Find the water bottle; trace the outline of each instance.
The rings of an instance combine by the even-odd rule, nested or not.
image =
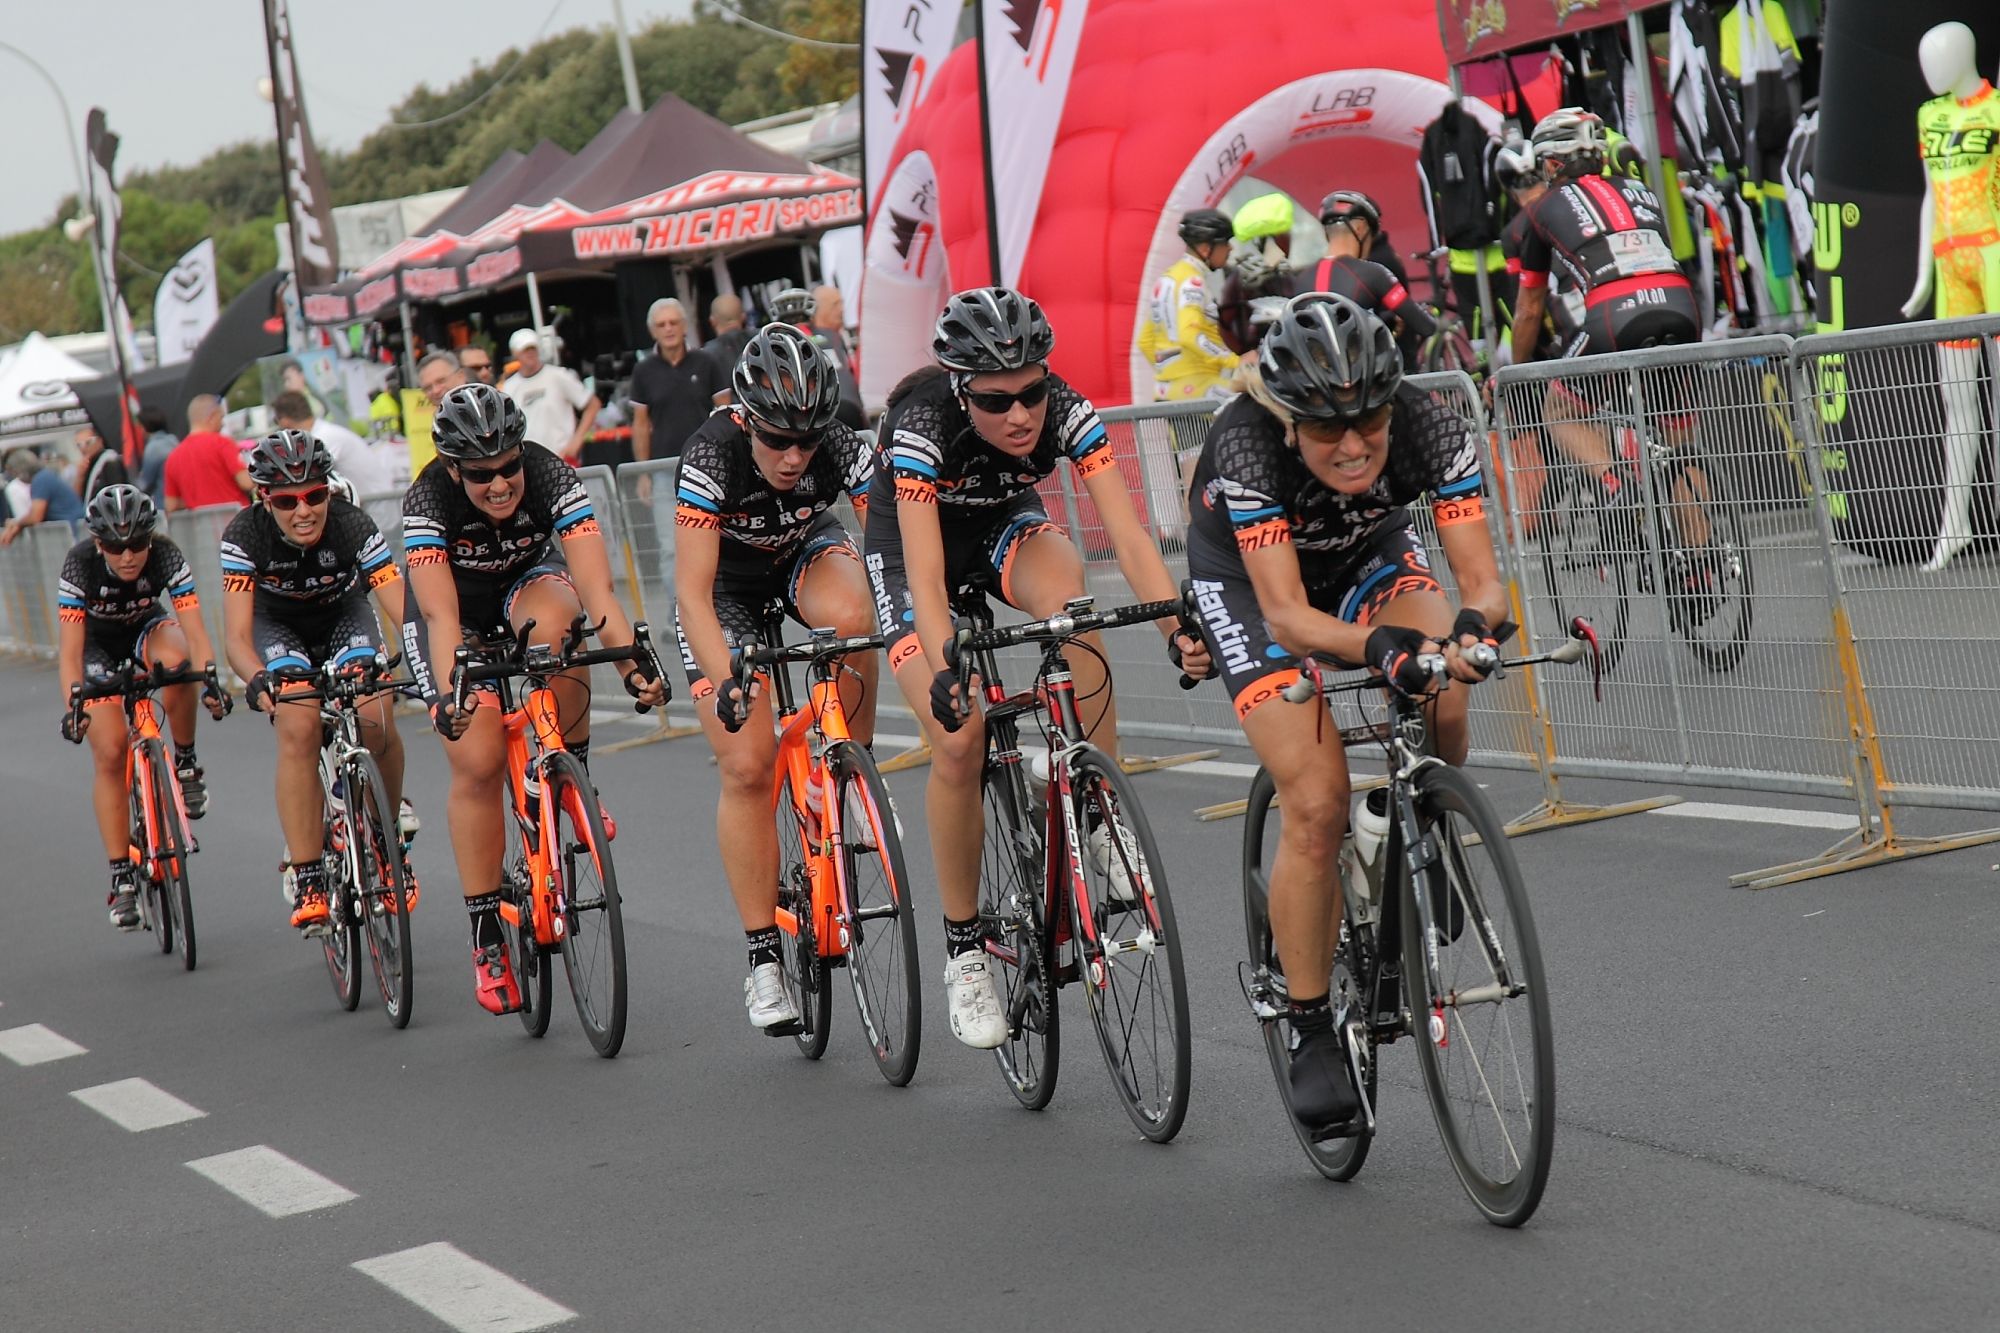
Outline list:
[[[1372,897],[1381,880],[1381,850],[1390,828],[1387,788],[1376,788],[1367,792],[1354,806],[1350,824],[1355,854],[1365,873],[1369,892]]]

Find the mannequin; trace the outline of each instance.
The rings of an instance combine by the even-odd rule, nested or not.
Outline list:
[[[1974,34],[1964,23],[1948,22],[1930,29],[1919,42],[1919,64],[1936,98],[1919,108],[1920,143],[1926,169],[1926,190],[1920,216],[1918,281],[1901,313],[1916,319],[1936,289],[1938,319],[2000,312],[2000,171],[2000,95],[1977,72]],[[1980,351],[1975,344],[1939,345],[1939,380],[1945,419],[1946,473],[1943,512],[1933,554],[1925,570],[1940,570],[1972,541],[1968,511],[1983,438],[1979,397]]]

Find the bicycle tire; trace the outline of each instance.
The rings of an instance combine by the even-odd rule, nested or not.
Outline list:
[[[535,939],[532,921],[533,906],[525,841],[511,806],[503,815],[504,849],[501,893],[516,907],[516,923],[510,925],[504,916],[500,920],[516,981],[521,991],[523,1006],[517,1014],[529,1037],[539,1039],[547,1033],[552,1014],[552,990],[553,958],[542,950]]]
[[[1077,920],[1090,922],[1076,933],[1080,980],[1113,1086],[1129,1118],[1144,1138],[1156,1143],[1171,1142],[1184,1123],[1188,1105],[1191,1070],[1191,1037],[1182,949],[1165,864],[1132,780],[1099,748],[1087,744],[1070,755],[1070,777],[1076,829],[1109,828],[1107,865],[1097,867],[1092,847],[1073,860],[1084,872],[1071,878]],[[1139,900],[1130,903],[1111,893],[1114,873],[1140,888]]]
[[[1616,666],[1626,646],[1630,615],[1629,563],[1637,553],[1638,534],[1634,530],[1624,549],[1605,528],[1606,507],[1600,504],[1584,474],[1575,467],[1560,467],[1550,481],[1556,495],[1543,514],[1538,539],[1545,582],[1565,633],[1573,618],[1583,617],[1597,630],[1603,672]]]
[[[555,850],[562,931],[561,956],[578,1019],[595,1053],[607,1059],[616,1056],[625,1037],[628,1005],[627,963],[620,896],[612,851],[595,787],[581,761],[568,752],[551,754],[544,776],[545,800],[552,801],[557,839]]]
[[[854,741],[842,741],[830,746],[825,760],[837,798],[832,807],[843,825],[836,865],[842,881],[840,929],[844,936],[846,966],[862,1028],[879,1071],[892,1086],[907,1086],[916,1071],[922,1041],[922,1000],[914,904],[909,888],[899,822],[889,790],[867,749]],[[845,827],[850,809],[862,814],[874,848],[856,847],[856,830]]]
[[[994,754],[1019,751],[1011,734],[1010,724],[989,724],[988,751],[981,780],[985,825],[981,854],[979,911],[982,927],[1016,954],[1013,964],[993,955],[1001,999],[1009,1019],[1009,1039],[993,1052],[1012,1095],[1028,1110],[1043,1110],[1053,1097],[1060,1069],[1061,1035],[1053,943],[1042,900],[1045,853],[1041,829],[1028,821],[1025,785],[1018,757],[1002,763]]]
[[[1278,1016],[1259,1018],[1265,1048],[1288,1124],[1314,1168],[1328,1180],[1343,1182],[1353,1179],[1363,1167],[1372,1143],[1371,1130],[1348,1137],[1321,1139],[1293,1113],[1290,1098],[1290,1064],[1295,1038],[1285,1012],[1283,991],[1272,994]],[[1268,877],[1264,867],[1269,815],[1277,806],[1274,780],[1261,766],[1254,778],[1246,803],[1243,872],[1246,935],[1252,972],[1281,982],[1283,975],[1268,917]],[[1353,910],[1351,895],[1343,893],[1343,911],[1350,930],[1332,968],[1329,995],[1358,998],[1361,984],[1351,953]],[[1366,1091],[1371,1105],[1377,1105],[1377,1066],[1372,1047],[1364,1064]],[[1275,831],[1269,841],[1275,847]]]
[[[352,1012],[358,1008],[361,994],[361,926],[350,889],[342,881],[343,872],[328,872],[326,881],[328,905],[327,932],[321,939],[324,954],[337,999],[344,1010]]]
[[[1754,581],[1751,554],[1738,507],[1723,496],[1725,489],[1713,463],[1701,468],[1708,494],[1702,506],[1708,521],[1709,541],[1695,556],[1703,566],[1715,572],[1722,586],[1718,605],[1697,616],[1684,597],[1676,628],[1696,659],[1712,673],[1730,672],[1740,663],[1751,641],[1754,616]],[[1725,631],[1715,642],[1704,638],[1700,631],[1721,624]]]
[[[347,829],[354,855],[343,864],[352,867],[358,880],[348,886],[363,922],[371,964],[388,1021],[399,1030],[408,1026],[413,1004],[413,966],[410,919],[405,899],[399,826],[390,813],[386,785],[373,756],[364,752],[349,759],[344,778]]]
[[[170,811],[173,775],[163,742],[154,736],[140,740],[138,761],[146,766],[153,807],[148,813],[137,810],[141,795],[136,784],[131,797],[135,810],[133,843],[141,848],[140,872],[142,879],[141,890],[161,954],[173,954],[179,942],[175,912],[176,895],[171,871],[180,853],[179,822]],[[150,836],[146,831],[149,822],[152,830]]]
[[[1545,1189],[1553,1150],[1555,1085],[1550,1009],[1541,955],[1522,875],[1501,821],[1473,779],[1453,766],[1428,765],[1416,779],[1419,825],[1436,846],[1419,882],[1404,859],[1398,878],[1404,917],[1403,968],[1424,1084],[1447,1156],[1474,1206],[1495,1225],[1518,1227],[1534,1214]],[[1429,995],[1426,936],[1434,938],[1441,995]],[[1500,993],[1493,1003],[1456,1003],[1450,998],[1497,986]],[[1506,986],[1496,976],[1495,947],[1506,968]],[[1465,832],[1477,835],[1478,843],[1468,847]],[[1531,1043],[1524,1069],[1521,1048]],[[1490,884],[1477,871],[1490,867]]]
[[[801,1018],[791,1034],[802,1054],[815,1061],[823,1055],[830,1039],[831,977],[826,961],[819,955],[805,836],[798,805],[794,803],[792,781],[789,773],[780,787],[775,810],[780,856],[779,906],[793,916],[795,930],[780,929],[780,968],[785,986]]]

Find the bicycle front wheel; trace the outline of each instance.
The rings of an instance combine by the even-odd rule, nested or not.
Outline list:
[[[358,1008],[362,989],[361,930],[358,899],[344,877],[344,866],[328,874],[326,882],[329,914],[326,923],[326,933],[321,940],[328,969],[337,999],[345,1011],[352,1012]]]
[[[361,913],[373,970],[388,1020],[397,1030],[408,1026],[413,1003],[413,976],[410,917],[406,897],[399,826],[391,814],[386,785],[373,756],[363,752],[346,765],[344,787],[354,880],[350,887]]]
[[[1007,956],[993,955],[1009,1029],[1008,1040],[995,1050],[996,1059],[1013,1096],[1027,1109],[1042,1110],[1053,1097],[1060,1065],[1060,1028],[1053,951],[1042,900],[1043,833],[1030,818],[1019,759],[1004,763],[993,758],[994,750],[1015,748],[1011,738],[998,742],[989,734],[989,752],[982,778],[984,823],[979,892],[979,913],[982,926]]]
[[[617,1055],[625,1035],[627,1012],[627,973],[622,908],[610,844],[594,785],[580,761],[566,751],[550,755],[544,778],[544,799],[554,802],[556,845],[549,850],[557,872],[558,921],[562,938],[561,952],[575,1008],[588,1040],[597,1054],[608,1059]]]
[[[792,780],[788,775],[778,793],[775,816],[780,851],[778,908],[792,918],[792,929],[779,925],[782,981],[800,1016],[796,1026],[790,1030],[801,1053],[815,1061],[823,1055],[830,1037],[831,977],[826,960],[820,956],[818,942],[819,922],[815,921],[809,857],[799,805],[794,803]]]
[[[197,957],[187,865],[188,841],[175,795],[177,784],[162,741],[150,738],[143,742],[153,796],[153,867],[147,878],[147,891],[153,898],[154,918],[162,954],[178,950],[185,971],[195,969]]]
[[[535,938],[532,917],[533,912],[532,871],[518,820],[511,806],[503,813],[504,845],[501,893],[513,905],[516,920],[511,925],[502,916],[502,929],[514,974],[522,996],[522,1009],[517,1013],[525,1030],[532,1039],[544,1036],[551,1021],[553,957],[542,949]]]
[[[1163,860],[1131,779],[1102,751],[1087,745],[1070,758],[1071,791],[1077,815],[1074,827],[1085,836],[1081,876],[1074,879],[1080,976],[1110,1077],[1129,1118],[1145,1139],[1164,1144],[1178,1133],[1186,1114],[1190,1080],[1190,1032],[1182,953]]]
[[[836,852],[843,893],[839,926],[844,938],[846,966],[863,1029],[880,1072],[892,1086],[906,1086],[916,1070],[921,1045],[922,1011],[914,905],[909,892],[898,819],[888,789],[867,749],[846,740],[831,747],[826,759],[838,800],[833,808],[841,825],[841,843]]]
[[[1523,880],[1501,821],[1473,780],[1457,768],[1432,764],[1418,776],[1417,815],[1435,856],[1416,880],[1403,873],[1403,966],[1426,1091],[1448,1156],[1465,1190],[1481,1213],[1497,1225],[1519,1226],[1533,1214],[1545,1189],[1553,1149],[1555,1088],[1550,1009],[1540,950]]]

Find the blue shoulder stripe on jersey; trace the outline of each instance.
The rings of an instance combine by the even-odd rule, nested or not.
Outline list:
[[[1246,512],[1230,509],[1231,522],[1236,523],[1258,520],[1281,515],[1285,512],[1282,506],[1270,506]]]
[[[365,572],[372,572],[394,562],[388,551],[384,548],[378,551],[371,557],[364,557],[361,561],[361,569]]]
[[[82,598],[69,595],[59,595],[58,602],[59,607],[69,609],[84,609],[86,604]]]
[[[254,567],[247,561],[231,559],[223,556],[220,560],[220,568],[227,573],[255,573]]]
[[[1100,421],[1092,426],[1072,449],[1072,456],[1079,458],[1091,452],[1095,447],[1106,439],[1106,429]]]
[[[939,475],[936,468],[919,459],[899,453],[894,453],[891,460],[893,469],[916,473],[935,481]]]
[[[1483,486],[1483,474],[1475,472],[1469,476],[1437,488],[1436,495],[1445,498],[1454,498],[1479,491]]]
[[[190,576],[170,586],[168,590],[169,596],[176,597],[193,594],[197,591],[194,579]]]
[[[432,533],[406,533],[405,540],[405,548],[435,548],[442,549],[446,547],[446,543],[442,536]]]
[[[708,498],[691,491],[685,487],[677,489],[677,500],[712,513],[719,513],[719,506]]]
[[[557,519],[554,525],[556,532],[565,531],[587,519],[594,518],[594,513],[590,506],[587,504],[578,510]]]

